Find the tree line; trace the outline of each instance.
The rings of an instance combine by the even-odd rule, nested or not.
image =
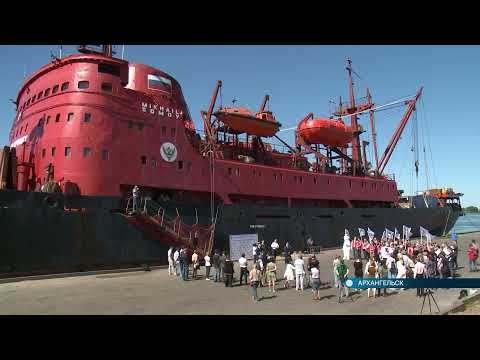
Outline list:
[[[473,213],[477,213],[479,212],[479,208],[474,206],[469,206],[463,209],[466,212]]]

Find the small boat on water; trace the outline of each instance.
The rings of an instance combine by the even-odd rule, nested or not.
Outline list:
[[[311,144],[321,144],[333,147],[339,147],[344,146],[351,142],[353,137],[353,133],[351,127],[345,125],[343,121],[339,120],[333,120],[318,118],[313,119],[305,119],[300,122],[297,128],[297,133],[307,142]]]
[[[214,113],[217,119],[225,124],[233,130],[239,133],[248,133],[246,134],[267,137],[271,137],[276,134],[281,126],[281,124],[276,120],[271,111],[261,111],[254,113],[246,108],[223,108]]]

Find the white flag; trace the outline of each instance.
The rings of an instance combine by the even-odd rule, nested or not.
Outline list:
[[[395,233],[394,238],[398,240],[400,240],[400,236],[401,237],[399,232],[398,231],[396,227],[395,229]]]
[[[411,232],[411,228],[404,225],[403,226],[403,235],[404,239],[409,240],[412,234]]]
[[[420,235],[423,236],[427,236],[427,233],[429,233],[429,231],[421,226],[420,227]]]
[[[369,241],[372,241],[374,237],[375,233],[369,228],[367,228],[367,232],[369,239]]]
[[[359,233],[360,237],[364,237],[365,235],[365,230],[361,228],[358,228]]]
[[[387,239],[393,239],[394,236],[394,232],[387,229],[385,229],[385,234]]]
[[[381,240],[383,241],[386,240],[386,230],[384,230],[382,234]]]

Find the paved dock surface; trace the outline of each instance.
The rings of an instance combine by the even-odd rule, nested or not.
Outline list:
[[[248,286],[239,286],[238,279],[239,273],[237,263],[235,270],[236,281],[233,288],[226,288],[223,284],[205,280],[203,266],[199,274],[199,279],[185,282],[178,277],[168,275],[167,269],[160,269],[149,272],[135,272],[23,281],[0,284],[0,314],[43,314],[48,315],[59,314],[63,315],[80,314],[161,314],[165,315],[206,314],[254,315],[273,314],[285,315],[300,314],[336,315],[341,314],[375,315],[392,314],[419,314],[422,303],[422,299],[415,296],[417,290],[393,291],[387,297],[367,298],[366,289],[360,293],[351,290],[353,301],[348,300],[338,303],[338,289],[333,287],[332,262],[335,255],[341,254],[341,250],[329,250],[318,255],[322,282],[326,284],[320,292],[322,300],[314,302],[310,288],[298,293],[295,289],[283,289],[283,279],[277,285],[277,293],[269,293],[267,288],[258,288],[262,300],[258,302],[252,301]],[[468,273],[466,250],[472,237],[480,241],[480,233],[459,235],[458,274],[463,277],[480,277],[480,272]],[[441,311],[449,309],[458,298],[461,289],[440,289],[434,294]],[[278,276],[283,277],[284,259],[278,258]],[[427,304],[424,313],[429,311]],[[351,273],[353,269],[350,263]]]

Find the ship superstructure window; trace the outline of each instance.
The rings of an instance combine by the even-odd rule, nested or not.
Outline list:
[[[55,122],[59,122],[60,120],[60,113],[59,113],[55,115],[57,116],[56,117]]]
[[[42,149],[42,158],[45,158],[46,153],[46,149]]]
[[[166,126],[162,126],[162,135],[166,135]]]
[[[314,184],[317,184],[317,179],[315,176],[313,179]]]
[[[102,160],[108,160],[109,158],[109,154],[108,150],[103,150],[102,153]]]
[[[232,175],[232,168],[228,168],[228,175]]]
[[[69,122],[73,120],[74,118],[74,113],[68,113],[67,120],[67,122]]]
[[[144,126],[144,124],[143,123],[139,123],[138,126],[139,130],[143,130]]]
[[[102,63],[98,65],[98,72],[101,73],[105,73],[110,74],[116,76],[120,76],[120,67],[115,65]]]
[[[91,120],[91,114],[89,113],[85,113],[84,116],[84,122],[89,123]]]
[[[176,129],[175,128],[171,128],[171,136],[174,137],[175,137]]]
[[[178,161],[178,169],[181,170],[183,169],[183,161]]]
[[[36,97],[36,96],[35,94],[32,98],[32,103],[35,101]]]
[[[91,149],[87,147],[86,147],[84,148],[83,149],[83,157],[89,157],[91,154]]]
[[[146,165],[147,163],[147,157],[145,156],[141,156],[141,163],[142,165]]]
[[[44,97],[47,97],[50,93],[50,88],[49,88],[47,89],[46,89],[44,93]]]
[[[61,87],[61,91],[65,91],[67,90],[69,86],[69,82],[64,82],[66,83],[63,83]]]
[[[112,92],[113,88],[111,83],[103,82],[101,86],[101,89],[104,91],[108,92]]]
[[[51,156],[54,157],[56,152],[56,147],[52,147],[51,152]]]
[[[59,85],[55,85],[52,90],[52,94],[56,94],[57,93],[59,89]]]
[[[70,157],[71,153],[71,147],[65,147],[64,151],[65,157]]]
[[[352,188],[352,182],[353,181],[349,180],[349,187]]]
[[[26,133],[28,126],[28,122],[25,127],[25,131]]]
[[[37,96],[37,98],[38,100],[42,98],[43,94],[43,90],[42,92],[41,90]]]
[[[30,103],[31,99],[29,98],[27,102],[27,107]]]
[[[78,89],[88,89],[89,87],[89,81],[83,80],[78,82]]]
[[[153,159],[152,158],[151,163],[152,168],[156,168],[157,167],[157,163],[155,159]]]

